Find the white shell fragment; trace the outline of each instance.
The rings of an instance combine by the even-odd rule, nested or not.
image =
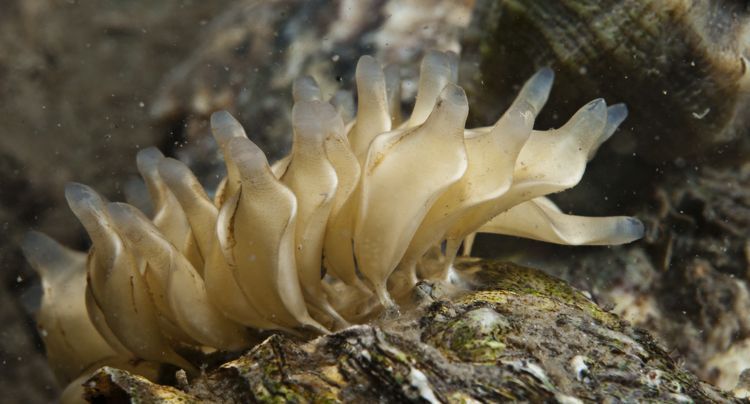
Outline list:
[[[211,129],[225,160],[227,175],[212,201],[188,166],[149,147],[138,153],[137,164],[152,197],[155,215],[150,219],[128,204],[107,202],[87,186],[71,183],[66,187],[66,199],[93,241],[88,257],[66,249],[40,233],[30,233],[22,247],[28,259],[41,276],[45,294],[38,320],[57,377],[65,383],[82,376],[94,364],[121,363],[134,359],[155,363],[168,363],[193,371],[196,367],[177,352],[188,350],[236,350],[248,348],[250,329],[322,334],[365,320],[383,311],[394,313],[419,279],[438,279],[449,282],[448,271],[462,242],[467,253],[476,232],[497,233],[568,245],[604,245],[629,243],[643,236],[643,223],[632,217],[586,217],[564,214],[545,196],[577,185],[596,150],[612,135],[628,114],[624,104],[608,106],[599,98],[582,107],[562,128],[546,131],[533,130],[534,121],[547,100],[555,74],[544,67],[527,81],[510,107],[491,128],[464,129],[470,103],[458,85],[458,56],[431,50],[422,62],[416,100],[411,116],[402,118],[399,66],[382,67],[372,56],[361,57],[356,69],[357,109],[350,94],[339,90],[328,104],[315,81],[307,75],[293,82],[293,146],[289,155],[270,165],[264,153],[248,138],[239,122],[225,110],[211,116]]]

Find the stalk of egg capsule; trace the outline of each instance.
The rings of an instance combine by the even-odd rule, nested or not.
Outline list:
[[[584,173],[589,154],[592,148],[599,144],[599,139],[607,134],[604,132],[607,121],[607,110],[605,102],[601,99],[597,99],[584,106],[560,129],[545,132],[533,131],[517,158],[513,175],[514,181],[512,187],[499,198],[471,209],[467,214],[448,231],[446,238],[448,242],[446,252],[449,262],[455,257],[462,239],[494,217],[516,205],[542,195],[558,192],[576,185]]]
[[[294,104],[292,115],[292,122],[294,133],[290,164],[281,180],[295,194],[297,201],[297,211],[295,235],[294,240],[297,269],[305,299],[311,305],[324,312],[336,322],[338,327],[344,327],[348,324],[331,306],[325,294],[321,281],[321,269],[322,254],[325,231],[335,198],[338,186],[336,171],[326,152],[326,139],[334,128],[341,129],[342,124],[339,116],[331,105],[320,101],[304,101]]]
[[[107,207],[108,212],[119,233],[127,242],[127,246],[147,260],[151,266],[166,269],[169,274],[166,291],[171,310],[180,328],[201,344],[219,349],[234,350],[247,346],[247,335],[242,327],[226,318],[209,302],[203,281],[198,273],[184,256],[178,252],[142,213],[132,206],[122,203],[110,203]]]
[[[463,176],[468,164],[464,142],[463,129],[468,112],[467,100],[464,92],[460,87],[449,84],[443,91],[427,121],[412,131],[387,133],[379,136],[371,143],[363,173],[359,205],[355,224],[354,247],[359,268],[364,277],[369,281],[382,303],[391,310],[396,309],[386,289],[386,281],[401,259],[418,227],[432,205],[444,191]]]
[[[58,380],[63,383],[67,383],[76,377],[93,364],[103,359],[119,355],[99,333],[89,318],[85,300],[86,278],[86,254],[67,249],[42,233],[30,232],[25,236],[22,247],[25,257],[41,277],[44,292],[39,310],[36,315],[37,326],[45,345],[47,357]]]
[[[513,181],[513,171],[518,155],[529,137],[537,114],[547,100],[553,81],[553,75],[551,69],[542,69],[526,82],[515,101],[490,130],[474,132],[465,136],[465,141],[468,159],[468,166],[464,176],[444,193],[429,211],[411,242],[399,269],[409,275],[407,279],[417,278],[414,274],[416,264],[430,247],[440,243],[448,230],[470,210],[499,198],[510,188]],[[427,278],[444,278],[442,271],[435,273],[431,272],[430,268],[436,269],[440,266],[424,267],[420,276]]]
[[[477,232],[511,235],[547,242],[566,245],[615,245],[628,243],[643,237],[644,227],[640,221],[634,218],[621,216],[603,217],[588,217],[563,214],[553,202],[546,198],[540,197],[517,205],[497,216],[481,227]]]
[[[113,345],[122,345],[139,358],[159,362],[166,362],[193,371],[194,367],[174,351],[159,328],[156,311],[145,283],[132,257],[126,250],[120,238],[114,230],[103,200],[95,191],[81,184],[71,183],[66,186],[66,198],[71,209],[85,227],[92,241],[94,251],[88,262],[88,278],[93,297],[101,309],[107,324],[117,339]]]
[[[297,216],[297,202],[294,194],[273,175],[262,151],[248,139],[236,139],[231,142],[231,157],[237,165],[241,181],[239,197],[234,209],[227,213],[231,219],[227,224],[227,229],[236,243],[224,252],[231,263],[238,283],[255,306],[263,308],[268,319],[287,327],[308,327],[324,333],[325,328],[309,316],[300,284],[299,272],[296,266],[294,242]],[[315,282],[320,283],[319,277]]]

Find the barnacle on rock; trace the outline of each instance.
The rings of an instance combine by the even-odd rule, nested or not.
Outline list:
[[[523,86],[516,100],[493,127],[464,129],[469,107],[465,93],[457,84],[457,55],[430,51],[423,60],[416,103],[410,117],[401,122],[396,69],[384,70],[372,57],[362,57],[356,71],[358,108],[355,119],[347,123],[347,98],[338,96],[337,108],[325,101],[313,79],[303,77],[294,83],[293,148],[289,156],[271,165],[229,112],[216,112],[211,119],[212,131],[226,161],[227,175],[212,201],[185,164],[165,157],[153,147],[139,152],[137,162],[156,209],[151,220],[129,204],[108,202],[84,184],[69,184],[65,193],[70,206],[93,240],[87,259],[34,232],[24,242],[25,255],[42,276],[45,292],[38,322],[51,360],[62,382],[69,382],[93,367],[136,359],[150,363],[167,363],[191,370],[195,368],[183,353],[187,349],[237,350],[249,346],[248,328],[322,333],[362,321],[382,311],[397,313],[397,304],[421,278],[449,281],[452,263],[462,242],[476,231],[515,235],[561,244],[621,244],[642,237],[643,224],[630,217],[589,218],[566,215],[544,196],[575,186],[598,146],[612,135],[627,113],[624,105],[607,106],[600,98],[584,106],[559,130],[533,131],[534,119],[546,101],[554,78],[551,69],[542,69]]]

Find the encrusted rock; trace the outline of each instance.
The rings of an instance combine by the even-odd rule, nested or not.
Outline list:
[[[618,145],[621,152],[636,152],[656,162],[671,161],[678,157],[700,156],[730,142],[739,142],[746,133],[748,105],[746,93],[749,82],[746,38],[750,16],[745,5],[740,2],[693,0],[668,1],[648,0],[598,0],[530,1],[480,1],[476,19],[473,23],[481,32],[478,46],[482,56],[481,78],[477,79],[476,97],[496,99],[541,66],[553,66],[562,85],[555,88],[549,103],[559,109],[546,122],[555,125],[582,102],[600,96],[626,103],[631,112],[627,125],[636,142],[629,144],[622,135]],[[486,119],[475,109],[478,118]]]
[[[87,397],[98,402],[128,399],[132,402],[174,400],[180,402],[311,402],[350,402],[359,400],[386,402],[462,402],[487,401],[566,402],[617,400],[628,402],[650,400],[665,402],[731,402],[730,397],[699,381],[680,367],[646,333],[633,329],[563,282],[532,269],[491,261],[467,261],[459,264],[458,271],[466,279],[469,290],[461,292],[441,285],[421,284],[414,306],[398,318],[350,328],[306,342],[275,334],[242,356],[191,380],[179,377],[178,387],[155,384],[121,370],[106,368],[99,370],[86,384]],[[585,362],[585,373],[576,363]]]
[[[656,335],[674,355],[684,361],[686,367],[703,379],[727,390],[733,389],[741,373],[750,366],[750,273],[750,164],[743,167],[711,168],[696,166],[664,174],[649,204],[638,217],[644,219],[648,231],[644,241],[633,245],[602,250],[574,249],[506,238],[501,240],[478,239],[476,249],[479,254],[491,254],[497,257],[511,257],[518,262],[528,263],[567,280],[576,286],[591,292],[595,300],[634,324]]]

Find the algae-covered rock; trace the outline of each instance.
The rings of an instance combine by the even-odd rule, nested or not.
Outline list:
[[[729,142],[737,142],[747,135],[748,88],[746,32],[750,15],[742,2],[691,0],[664,1],[654,0],[502,0],[498,1],[481,1],[473,24],[479,32],[478,48],[481,53],[481,77],[474,96],[486,101],[477,104],[488,106],[488,115],[495,114],[494,102],[522,83],[529,74],[543,66],[551,66],[557,74],[556,86],[551,95],[549,104],[558,110],[542,124],[560,125],[562,119],[583,102],[602,96],[608,101],[626,103],[630,112],[625,128],[633,137],[618,136],[618,147],[627,155],[636,152],[656,163],[675,159],[702,156]],[[472,112],[481,116],[482,112],[475,108]],[[733,148],[724,148],[719,151],[731,152]]]
[[[488,402],[509,401],[574,403],[584,401],[728,402],[732,399],[686,372],[646,333],[632,328],[565,283],[536,270],[505,263],[475,260],[461,262],[457,268],[462,286],[422,283],[415,289],[413,307],[404,307],[400,317],[353,327],[309,341],[299,341],[283,335],[273,335],[240,357],[190,380],[180,371],[173,386],[155,384],[124,371],[111,368],[102,368],[84,385],[90,401],[105,402],[127,399],[131,402],[429,402]]]

